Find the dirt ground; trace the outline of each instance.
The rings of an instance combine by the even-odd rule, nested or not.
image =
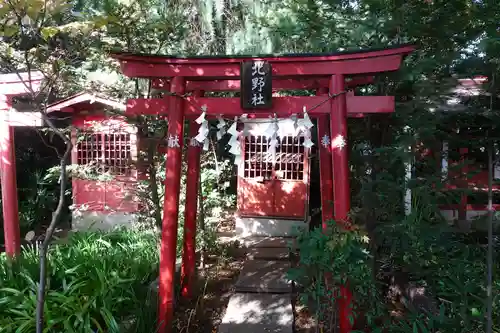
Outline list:
[[[315,333],[317,328],[316,322],[311,314],[308,309],[295,302],[294,311],[294,322],[295,328],[294,332],[299,333]]]
[[[209,259],[204,276],[200,281],[197,295],[190,300],[183,301],[178,307],[175,325],[175,332],[182,333],[216,333],[226,309],[230,298],[234,292],[233,286],[239,275],[245,259],[244,252],[233,245],[228,248],[226,255],[222,258],[215,255]],[[311,313],[294,298],[292,298],[294,309],[294,333],[315,333],[317,327]],[[229,218],[223,220],[218,228],[220,233],[226,233],[234,231],[234,219]]]
[[[238,276],[244,261],[243,257],[235,255],[231,255],[223,258],[215,256],[207,260],[207,265],[199,281],[197,294],[190,300],[185,300],[180,303],[176,312],[176,318],[174,326],[174,331],[180,333],[212,333],[216,332],[227,307],[229,300],[233,293],[233,286]]]

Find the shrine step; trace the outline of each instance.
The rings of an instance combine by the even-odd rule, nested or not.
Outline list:
[[[288,248],[281,247],[277,248],[265,248],[260,247],[256,248],[249,248],[246,252],[246,257],[251,260],[288,260],[290,256],[290,252]]]
[[[290,267],[290,261],[270,260],[247,260],[244,264],[239,277],[235,285],[235,292],[266,293],[291,293],[291,283],[286,276],[287,272]]]
[[[295,231],[296,229],[307,225],[304,220],[295,220],[274,218],[262,217],[239,217],[235,217],[235,230],[241,237],[256,236],[281,237],[290,237],[295,235]]]
[[[291,283],[286,276],[291,264],[289,259],[290,253],[289,248],[292,244],[294,239],[289,237],[272,237],[252,236],[239,239],[242,246],[241,250],[245,252],[248,259],[244,264],[235,286],[235,294],[231,297],[226,312],[218,329],[218,333],[252,333],[259,332],[292,333],[294,319],[291,296]]]
[[[293,244],[294,238],[292,237],[277,237],[255,236],[250,236],[246,237],[240,238],[242,245],[249,248],[289,248]]]
[[[218,330],[219,333],[262,333],[268,332],[279,333],[293,333],[293,321],[294,319],[290,295],[276,294],[245,294],[237,293],[230,298],[229,303],[224,316]]]

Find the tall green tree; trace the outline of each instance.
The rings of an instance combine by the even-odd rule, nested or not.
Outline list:
[[[65,149],[60,158],[60,181],[58,203],[39,250],[40,264],[40,275],[37,296],[36,323],[36,333],[44,332],[44,311],[46,287],[47,254],[53,235],[62,215],[65,204],[67,185],[67,172],[66,168],[72,149],[72,143],[70,135],[56,126],[53,120],[47,114],[46,109],[52,95],[64,86],[63,81],[69,81],[68,68],[79,63],[79,47],[84,36],[96,28],[100,27],[104,21],[99,18],[91,21],[87,21],[71,19],[71,7],[66,1],[56,0],[7,0],[0,6],[0,34],[2,38],[0,45],[2,51],[0,58],[2,71],[12,73],[28,72],[28,80],[25,81],[19,76],[25,87],[34,111],[39,112],[51,131],[65,143]],[[44,79],[40,90],[34,88],[30,79],[35,70],[43,74]]]

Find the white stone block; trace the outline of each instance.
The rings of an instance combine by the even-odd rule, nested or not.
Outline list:
[[[112,230],[116,228],[125,227],[132,227],[135,222],[137,222],[138,217],[134,214],[118,212],[82,212],[84,213],[73,214],[72,227],[73,231],[99,230],[104,231],[108,231]]]
[[[293,236],[297,227],[306,227],[306,222],[302,220],[292,220],[272,218],[262,217],[235,217],[235,225],[236,233],[242,237],[253,236],[259,236],[282,237]]]

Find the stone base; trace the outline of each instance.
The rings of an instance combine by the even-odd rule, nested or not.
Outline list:
[[[259,247],[255,248],[249,248],[246,254],[247,258],[251,260],[285,260],[289,259],[289,252],[288,248],[266,248]]]
[[[483,216],[486,216],[488,212],[484,211],[468,210],[466,213],[466,220],[473,220]],[[449,221],[457,220],[458,218],[458,211],[456,210],[441,210],[441,213],[446,220]]]
[[[218,333],[263,333],[267,332],[278,333],[293,333],[293,313],[290,295],[251,294],[235,294],[230,299],[226,312],[218,329]]]
[[[236,216],[235,219],[236,228],[236,233],[241,237],[253,236],[288,237],[295,235],[295,230],[299,227],[306,226],[305,220],[292,220],[262,217],[242,217]]]
[[[276,237],[254,236],[242,238],[240,240],[243,246],[250,248],[288,248],[294,245],[294,238],[290,237]]]
[[[244,264],[238,279],[234,286],[236,292],[251,293],[291,293],[291,282],[287,278],[287,273],[290,268],[290,261],[278,261],[256,260],[247,260]]]
[[[77,231],[95,230],[108,231],[122,227],[131,227],[137,220],[137,215],[129,213],[113,212],[84,212],[82,213],[73,213],[72,224],[72,230]]]

